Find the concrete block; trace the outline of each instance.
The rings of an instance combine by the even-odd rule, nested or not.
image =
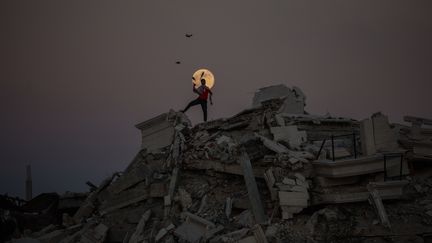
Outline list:
[[[306,181],[306,179],[301,173],[297,173],[297,171],[294,175],[296,178],[302,181]]]
[[[284,219],[284,220],[293,218],[293,215],[302,211],[304,207],[300,207],[284,206],[280,206],[282,213],[282,219]]]
[[[142,136],[142,143],[141,148],[145,149],[149,152],[153,152],[157,151],[162,148],[166,147],[172,144],[174,138],[175,130],[174,125],[174,121],[169,119],[169,113],[165,113],[148,120],[136,125],[137,129],[141,130]]]
[[[292,185],[292,186],[296,185],[296,181],[292,179],[285,177],[282,182],[283,184],[288,185]]]
[[[360,122],[360,140],[362,152],[363,156],[372,155],[376,153],[376,151],[373,126],[372,120],[368,119],[365,119]]]
[[[391,129],[389,124],[388,117],[380,113],[377,113],[372,116],[374,135],[375,146],[378,152],[387,152],[396,151],[398,148],[397,140],[395,132]]]

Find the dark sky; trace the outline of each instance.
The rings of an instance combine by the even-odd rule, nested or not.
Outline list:
[[[254,90],[263,86],[282,83],[300,87],[307,96],[307,111],[314,114],[330,114],[362,119],[377,111],[385,112],[393,122],[400,122],[405,114],[432,118],[431,100],[432,86],[432,1],[346,1],[302,1],[223,0],[87,1],[4,0],[0,4],[0,192],[24,196],[25,164],[32,163],[35,194],[45,192],[84,191],[87,179],[97,183],[112,172],[124,169],[137,151],[140,141],[139,132],[133,125],[172,108],[179,109],[195,96],[191,91],[191,76],[196,69],[203,67],[212,70],[216,78],[214,105],[209,112],[210,119],[230,116],[250,106]],[[200,109],[196,106],[188,114],[196,124],[201,117]],[[183,37],[188,31],[195,35],[190,39]]]

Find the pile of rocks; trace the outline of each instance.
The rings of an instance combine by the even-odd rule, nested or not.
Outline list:
[[[128,167],[122,173],[114,173],[91,191],[75,212],[63,212],[59,225],[50,225],[37,232],[25,232],[26,236],[35,238],[40,242],[124,242],[241,242],[245,243],[262,242],[336,242],[359,241],[411,235],[420,239],[427,239],[432,232],[430,207],[428,197],[423,189],[414,190],[425,185],[410,175],[409,163],[412,157],[404,156],[406,149],[399,144],[396,134],[391,140],[390,132],[395,131],[382,114],[374,114],[372,118],[360,122],[352,119],[308,114],[304,111],[306,97],[300,89],[277,86],[260,89],[254,99],[253,108],[245,110],[232,117],[199,124],[193,127],[185,114],[173,110],[137,125],[142,135],[142,146]],[[405,222],[397,222],[396,208],[406,208],[410,204],[417,205],[403,217]],[[416,226],[416,230],[400,227],[401,223],[409,223]],[[388,199],[403,199],[392,203],[382,202]],[[405,201],[408,194],[412,201]]]

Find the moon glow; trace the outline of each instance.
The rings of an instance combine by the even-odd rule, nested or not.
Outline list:
[[[198,69],[193,75],[192,81],[197,87],[201,86],[201,79],[205,79],[206,81],[206,86],[210,88],[211,89],[214,85],[215,81],[214,76],[209,70],[205,69]]]

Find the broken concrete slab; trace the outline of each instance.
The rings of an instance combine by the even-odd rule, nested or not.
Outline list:
[[[181,239],[187,242],[192,242],[190,243],[198,242],[206,235],[209,230],[215,228],[215,225],[211,222],[204,219],[200,217],[187,212],[183,212],[181,216],[185,217],[185,221],[175,229],[174,234]]]
[[[96,228],[90,229],[88,230],[83,233],[79,242],[80,243],[101,243],[105,241],[106,236],[109,229],[106,225],[102,224],[100,224],[95,227]]]
[[[227,197],[225,205],[225,214],[228,219],[229,219],[232,211],[232,207],[233,201],[231,197]]]
[[[324,160],[322,161],[316,161],[312,162],[314,168],[317,175],[325,177],[334,178],[347,177],[368,174],[384,171],[384,154],[374,154],[376,155],[356,158],[350,159],[345,159],[337,161]],[[389,160],[386,166],[388,170],[394,167],[400,168],[400,162],[393,160]]]
[[[279,98],[283,98],[284,100],[283,104],[278,112],[292,113],[297,114],[305,114],[304,109],[306,97],[303,93],[299,88],[295,86],[291,89],[287,87],[283,84],[279,84],[261,88],[255,92],[253,99],[252,106],[255,107],[259,107],[264,102],[272,99]]]
[[[190,126],[190,122],[185,115],[181,113],[177,113],[170,109],[170,111],[138,124],[135,127],[141,130],[142,140],[141,148],[146,150],[151,153],[156,152],[163,148],[171,145],[173,141],[175,132],[175,126],[182,123],[185,127]]]
[[[179,188],[178,190],[179,200],[181,204],[183,210],[186,211],[192,204],[192,199],[190,193],[189,193],[183,188]]]
[[[286,153],[289,151],[286,147],[281,144],[271,140],[263,136],[256,133],[255,132],[255,136],[257,136],[263,142],[264,146],[265,146],[269,149],[277,153]]]
[[[150,218],[151,214],[151,210],[147,210],[142,216],[136,228],[134,233],[131,236],[128,242],[129,243],[137,243],[143,240],[144,237],[143,232],[145,228],[144,228],[147,222]]]
[[[280,213],[282,214],[281,217],[283,220],[292,219],[294,216],[294,214],[299,213],[305,208],[303,207],[284,206],[280,206],[282,212]]]
[[[340,192],[322,194],[318,194],[313,196],[314,199],[313,202],[314,205],[318,204],[347,203],[366,201],[368,200],[370,194],[366,187],[360,187],[358,191],[354,192]],[[400,181],[394,181],[376,182],[370,183],[378,192],[380,197],[384,200],[391,199],[398,199],[402,197],[404,193],[403,188],[409,183],[405,179]]]
[[[309,196],[307,192],[293,192],[283,191],[279,191],[278,195],[279,197],[279,205],[284,206],[286,206],[307,207],[308,206],[308,202]]]
[[[261,199],[256,183],[252,168],[251,163],[247,154],[243,151],[239,158],[239,162],[243,170],[243,174],[247,189],[249,198],[250,200],[253,213],[258,223],[262,223],[266,221],[266,217],[264,211],[263,205]]]
[[[114,182],[108,187],[108,190],[114,193],[119,193],[143,181],[149,185],[153,171],[148,165],[144,163],[141,152],[139,152],[135,157],[124,173]]]
[[[78,210],[75,214],[74,213],[73,219],[75,223],[80,223],[83,219],[88,217],[94,212],[95,208],[94,204],[92,202],[88,201],[86,201]]]
[[[306,142],[307,142],[307,136],[305,131],[299,131],[297,126],[284,126],[282,127],[271,127],[270,130],[273,135],[275,141],[281,142],[282,141],[287,143],[291,149],[300,148],[300,145]]]
[[[222,231],[224,228],[223,226],[219,225],[217,227],[207,230],[207,231],[203,237],[204,238],[202,238],[204,242],[206,242],[210,239],[215,235]]]
[[[158,233],[156,234],[155,238],[155,242],[159,242],[160,240],[166,236],[169,231],[175,228],[176,227],[172,224],[170,224],[170,225],[164,228],[160,229]]]
[[[274,201],[275,200],[277,200],[277,191],[274,187],[275,183],[275,180],[272,169],[270,168],[269,170],[265,171],[264,176],[264,178],[266,182],[271,195],[271,199]]]
[[[375,141],[374,134],[374,130],[373,124],[371,119],[365,119],[360,122],[360,138],[362,153],[365,156],[372,155],[376,153]]]
[[[256,221],[253,215],[250,210],[245,210],[240,213],[240,214],[235,216],[234,219],[236,222],[238,224],[243,227],[247,227],[249,228],[256,224],[255,221]]]
[[[380,113],[376,113],[372,115],[372,119],[374,135],[375,146],[378,152],[390,152],[398,150],[398,146],[397,142],[396,135],[392,129],[391,129],[389,124],[388,117]]]
[[[390,228],[391,228],[390,222],[387,215],[386,211],[381,198],[378,191],[373,185],[369,184],[367,187],[371,197],[369,201],[370,201],[371,204],[373,204],[379,217],[381,222],[385,227]]]
[[[237,175],[243,175],[242,168],[239,164],[226,164],[222,162],[218,161],[210,160],[195,160],[191,161],[187,161],[187,164],[183,165],[189,169],[204,170],[212,170],[225,173]],[[265,167],[261,166],[257,166],[253,168],[254,176],[258,178],[264,178],[264,173],[266,169]]]
[[[360,178],[359,176],[344,177],[338,178],[330,178],[319,176],[317,176],[313,179],[315,179],[315,183],[322,187],[326,188],[327,187],[332,187],[337,186],[354,184],[358,182],[359,182]]]
[[[296,185],[296,181],[293,179],[287,178],[289,177],[284,177],[282,181],[282,183],[286,185],[290,185],[292,186]]]
[[[305,176],[300,173],[296,172],[295,174],[294,172],[294,176],[297,177],[295,178],[301,181],[306,182],[306,180]]]
[[[122,208],[127,207],[134,204],[138,203],[145,200],[149,198],[148,194],[146,192],[144,195],[140,195],[124,201],[109,207],[103,209],[103,210],[100,215],[104,215],[112,212]]]

